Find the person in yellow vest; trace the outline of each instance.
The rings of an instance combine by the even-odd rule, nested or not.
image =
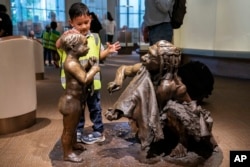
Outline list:
[[[57,28],[57,22],[55,21],[53,21],[50,23],[51,31],[49,42],[49,47],[51,52],[51,56],[53,61],[53,63],[57,69],[59,66],[58,62],[59,60],[59,56],[57,52],[56,43],[56,42],[59,38],[60,36],[60,32],[56,30]]]
[[[90,13],[88,8],[84,3],[79,2],[71,5],[69,10],[70,24],[73,28],[63,33],[65,34],[74,33],[80,33],[87,37],[88,47],[90,48],[87,55],[79,59],[82,65],[86,64],[91,56],[95,56],[98,61],[105,59],[108,55],[118,51],[121,47],[119,41],[112,44],[107,43],[107,47],[105,50],[102,45],[98,34],[92,33],[90,32],[91,18]],[[85,121],[84,112],[84,108],[82,108],[82,112],[81,119],[79,123],[76,131],[77,135],[77,141],[82,142],[86,144],[92,144],[98,142],[103,142],[105,139],[104,133],[104,128],[102,119],[101,98],[100,92],[101,86],[101,76],[100,72],[95,75],[93,84],[94,88],[94,92],[89,92],[87,99],[87,104],[90,114],[90,119],[93,123],[93,131],[91,134],[83,135],[83,130]],[[63,66],[65,61],[66,55],[60,48],[60,37],[56,43],[56,44],[60,58],[60,65],[62,66],[61,71],[61,82],[64,89],[66,85],[65,78],[65,74]],[[81,101],[84,103],[84,100]]]
[[[46,25],[45,30],[43,32],[41,37],[42,37],[43,50],[44,56],[44,65],[52,65],[51,58],[51,53],[49,45],[50,35],[50,33],[51,29],[49,25]]]

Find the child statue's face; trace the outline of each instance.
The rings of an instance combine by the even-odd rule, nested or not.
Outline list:
[[[61,47],[67,54],[71,54],[72,56],[76,56],[78,58],[82,56],[86,56],[89,50],[87,39],[87,37],[79,33],[68,33],[70,34],[66,34],[61,37]]]

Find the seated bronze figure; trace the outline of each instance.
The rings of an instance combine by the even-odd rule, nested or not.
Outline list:
[[[171,43],[164,40],[162,40],[149,47],[148,53],[141,57],[141,62],[133,65],[124,65],[119,67],[114,80],[108,84],[108,91],[111,93],[120,90],[123,85],[123,80],[127,77],[133,77],[132,81],[129,84],[114,105],[105,113],[105,117],[110,121],[118,119],[122,117],[127,117],[131,123],[131,127],[135,130],[140,141],[143,151],[147,153],[155,143],[162,141],[174,136],[177,142],[172,145],[169,152],[166,154],[177,158],[186,156],[188,151],[192,150],[204,157],[211,155],[217,145],[211,132],[213,120],[210,115],[210,112],[197,106],[196,102],[191,99],[186,90],[186,86],[182,83],[181,79],[177,74],[178,69],[181,59],[181,51]]]

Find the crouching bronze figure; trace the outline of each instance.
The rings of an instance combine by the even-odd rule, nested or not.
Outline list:
[[[169,141],[169,137],[175,139],[171,146],[161,145],[160,147],[166,147],[166,154],[176,158],[185,157],[187,152],[191,150],[204,157],[208,157],[215,149],[217,145],[212,134],[212,127],[213,121],[209,111],[201,108],[201,106],[197,106],[196,102],[191,99],[187,92],[186,87],[182,82],[180,77],[177,74],[178,69],[181,59],[181,51],[171,43],[164,40],[162,40],[149,47],[148,53],[141,57],[141,62],[133,65],[123,65],[118,68],[114,81],[108,83],[108,91],[111,93],[120,90],[123,85],[123,80],[127,77],[133,77],[132,81],[129,84],[114,105],[105,113],[105,117],[110,121],[118,119],[122,117],[127,117],[131,123],[132,129],[135,129],[141,144],[142,151],[148,153],[155,143],[165,140]]]

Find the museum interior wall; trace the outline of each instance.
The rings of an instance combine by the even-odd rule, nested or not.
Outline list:
[[[187,13],[184,20],[184,23],[181,29],[175,30],[174,41],[175,45],[181,47],[184,54],[183,59],[184,62],[194,60],[205,61],[213,73],[217,75],[241,78],[250,78],[250,34],[250,23],[248,19],[250,12],[248,9],[250,6],[250,1],[244,0],[239,1],[227,0],[209,0],[211,1],[203,0],[187,0]]]
[[[205,61],[214,74],[224,76],[246,78],[250,78],[250,36],[250,23],[247,17],[250,13],[249,9],[250,5],[250,1],[246,0],[237,1],[229,0],[187,0],[187,13],[185,17],[183,26],[179,29],[175,30],[173,43],[182,49],[184,55],[183,58],[183,63],[193,60]],[[119,0],[113,0],[111,1],[107,1],[107,10],[111,12],[114,16],[118,14],[115,10]],[[65,10],[67,11],[72,3],[81,1],[79,0],[65,0]],[[131,41],[134,43],[140,39],[132,33]],[[3,0],[2,3],[9,7],[9,0]],[[68,20],[68,14],[65,12],[66,20]],[[229,71],[227,71],[229,66],[231,67]],[[115,39],[119,39],[117,36]]]
[[[175,39],[176,44],[183,48],[207,50],[230,51],[235,51],[250,52],[250,23],[247,16],[249,16],[250,12],[248,9],[250,5],[250,1],[244,0],[239,1],[227,0],[212,0],[208,1],[204,0],[188,0],[187,3],[187,13],[184,20],[184,23],[181,29],[177,30],[176,34]],[[243,59],[246,55],[242,55]],[[208,56],[212,54],[207,53]]]

